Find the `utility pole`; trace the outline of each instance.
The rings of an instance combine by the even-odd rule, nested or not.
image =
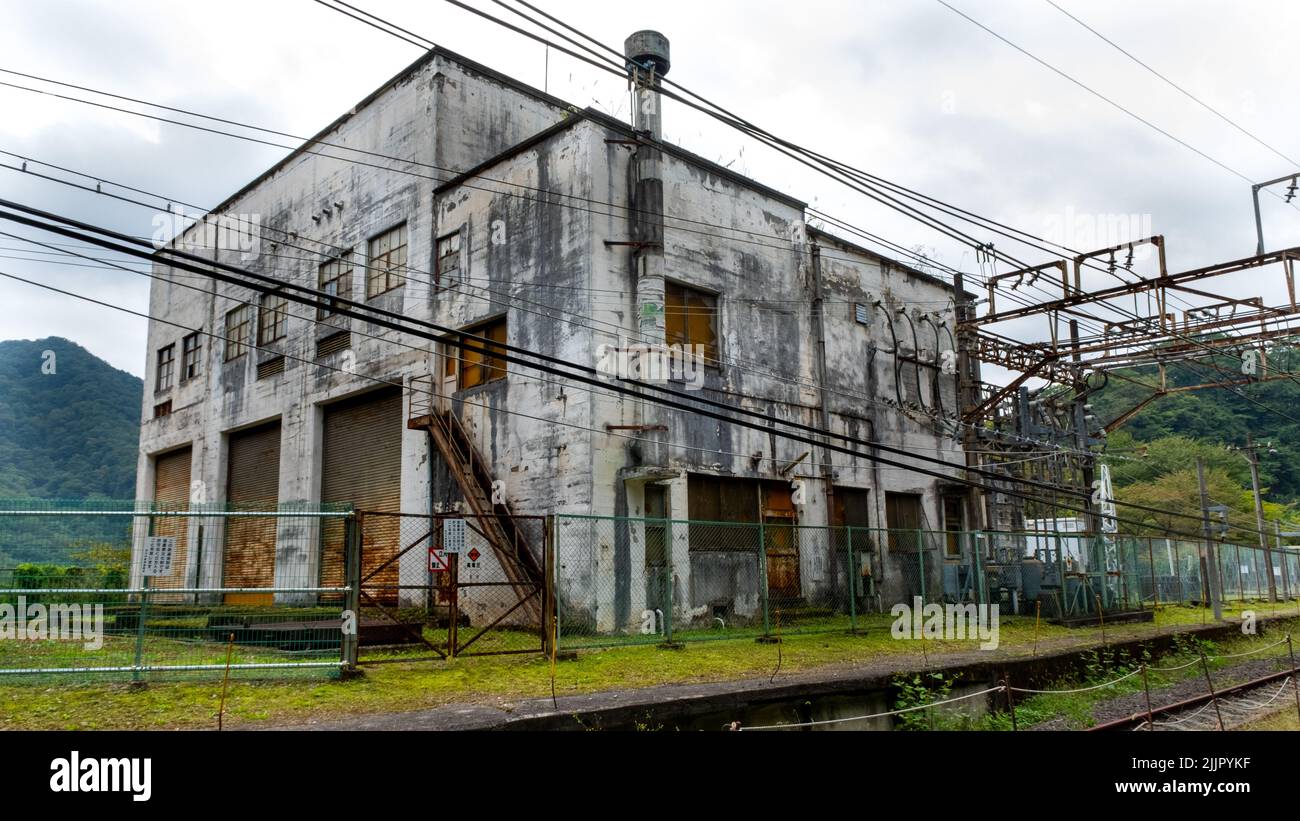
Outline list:
[[[1259,476],[1258,453],[1254,443],[1252,434],[1248,433],[1245,452],[1250,465],[1259,544],[1263,550],[1265,561],[1265,570],[1268,580],[1269,602],[1277,602],[1276,582],[1274,576],[1273,557],[1268,538],[1265,532],[1265,523]]]
[[[966,418],[967,413],[979,406],[979,388],[976,372],[975,358],[972,354],[972,332],[967,324],[973,317],[974,309],[966,300],[963,274],[959,271],[954,274],[953,282],[955,311],[958,377],[957,385],[959,421],[967,422],[961,432],[968,479],[976,478],[970,469],[980,467],[979,442],[976,427],[978,420]],[[991,527],[985,499],[978,484],[972,482],[969,487],[968,505],[975,529],[983,533]],[[971,543],[972,561],[978,586],[977,603],[984,604],[986,595],[984,544],[976,537]]]
[[[1263,189],[1289,180],[1291,184],[1286,195],[1286,202],[1290,203],[1297,193],[1297,180],[1300,175],[1292,174],[1261,183],[1252,185],[1252,192],[1254,203],[1254,212],[1258,236],[1257,255],[1262,257],[1265,253],[1265,246],[1262,225],[1262,220],[1259,202],[1259,192]]]
[[[1197,470],[1202,513],[1207,586],[1215,620],[1222,621],[1222,611],[1218,561],[1211,533],[1209,510],[1209,499],[1203,459],[1198,457],[1197,462]]]

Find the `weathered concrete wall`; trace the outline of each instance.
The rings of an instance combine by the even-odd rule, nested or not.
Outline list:
[[[353,255],[352,298],[363,301],[368,239],[402,222],[408,227],[406,283],[369,303],[453,329],[505,316],[509,344],[594,367],[600,347],[640,341],[629,207],[630,130],[603,117],[564,114],[553,102],[443,56],[434,56],[340,121],[321,139],[412,161],[403,164],[368,156],[357,163],[303,153],[293,156],[224,205],[223,213],[260,215],[266,225],[291,236],[263,230],[258,254],[216,251],[218,258],[256,272],[316,286],[319,265],[345,250]],[[701,396],[742,407],[774,420],[820,427],[824,399],[835,432],[961,461],[948,416],[956,410],[953,378],[936,370],[952,319],[948,286],[805,227],[804,204],[666,145],[661,162],[666,219],[663,265],[667,279],[717,294],[720,363],[707,369]],[[447,385],[453,408],[500,480],[515,512],[643,517],[647,484],[665,486],[670,518],[686,519],[690,473],[806,484],[807,498],[797,511],[800,525],[827,525],[831,517],[826,483],[870,490],[872,524],[883,527],[886,491],[921,493],[930,526],[942,523],[940,480],[847,457],[775,435],[584,387],[510,364],[508,377],[460,392]],[[445,346],[343,318],[315,324],[313,309],[291,306],[288,338],[228,364],[222,362],[221,345],[206,338],[201,378],[159,394],[145,391],[138,496],[151,497],[154,455],[191,442],[201,498],[222,501],[228,433],[278,417],[283,423],[279,500],[319,502],[324,405],[330,402],[418,375],[441,374]],[[636,523],[599,530],[561,557],[561,578],[601,629],[629,629],[658,595],[645,579],[646,528]],[[687,527],[672,527],[668,539],[679,624],[726,598],[731,615],[754,614],[758,570],[692,551]],[[225,312],[253,293],[185,275],[153,287],[150,312],[182,324],[223,333]],[[402,510],[421,514],[455,505],[460,493],[423,433],[403,430]],[[843,582],[826,539],[800,546],[798,573],[809,604],[831,597]],[[311,534],[283,532],[276,581],[312,576]],[[433,285],[437,238],[455,232],[461,233],[461,268],[456,283]],[[315,342],[338,328],[352,331],[353,348],[316,362]],[[886,595],[901,576],[900,559],[878,553],[868,558]],[[146,382],[152,386],[155,351],[181,338],[183,331],[153,322]],[[204,585],[219,580],[221,533],[206,532]],[[815,301],[819,269],[824,299],[825,394],[822,387]],[[258,380],[256,363],[283,352],[285,373]],[[495,158],[470,177],[446,185],[450,175]],[[151,409],[168,397],[174,414],[154,421]],[[855,321],[857,303],[867,305],[868,324]],[[661,424],[667,432],[635,430]],[[815,270],[813,243],[822,250]]]
[[[221,206],[220,215],[255,215],[264,227],[255,251],[206,250],[201,253],[255,272],[317,287],[319,265],[346,251],[353,261],[351,298],[364,302],[368,239],[403,222],[407,225],[408,265],[403,285],[368,302],[415,318],[430,319],[438,304],[431,285],[435,226],[430,191],[438,183],[481,162],[560,119],[560,108],[545,95],[527,93],[517,84],[439,53],[431,55],[318,136],[321,141],[372,153],[365,154],[319,145],[290,157]],[[316,324],[316,309],[290,304],[287,338],[226,364],[221,342],[205,336],[201,376],[156,394],[156,350],[175,341],[179,369],[181,329],[151,322],[137,497],[152,498],[153,456],[193,441],[195,501],[220,502],[224,499],[227,434],[278,417],[283,419],[279,501],[315,503],[320,500],[321,428],[325,403],[431,372],[432,343],[343,317]],[[171,282],[155,282],[150,297],[150,314],[190,327],[224,335],[225,312],[257,296],[247,289],[215,283],[156,265]],[[407,513],[429,511],[429,447],[424,434],[403,430],[402,507]],[[316,361],[315,342],[338,328],[352,331],[352,349]],[[200,577],[204,585],[219,581],[221,533],[206,531],[213,563]],[[257,364],[281,353],[286,357],[283,374],[258,380]],[[307,551],[292,538],[278,546],[284,565],[298,565]],[[170,398],[175,412],[153,420],[154,405]],[[197,227],[180,237],[181,247],[198,243]]]

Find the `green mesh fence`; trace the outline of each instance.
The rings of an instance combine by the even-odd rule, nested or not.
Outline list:
[[[1003,615],[1026,615],[1082,624],[1171,604],[1208,606],[1203,543],[1156,538],[1059,532],[990,533],[805,526],[791,524],[712,522],[561,515],[555,521],[556,562],[553,569],[561,648],[576,648],[862,630],[872,615],[887,614],[898,603],[997,603]],[[1268,597],[1267,562],[1260,547],[1218,545],[1223,601],[1250,601]],[[1274,550],[1273,573],[1279,598],[1300,597],[1300,556],[1293,550]]]
[[[194,505],[184,510],[166,510],[135,502],[0,500],[0,681],[8,683],[48,679],[141,681],[180,677],[218,676],[251,677],[337,674],[346,659],[345,611],[350,604],[344,577],[352,515],[349,509],[287,505],[265,510]]]

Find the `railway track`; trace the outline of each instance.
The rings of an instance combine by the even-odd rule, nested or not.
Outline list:
[[[1124,730],[1143,731],[1202,731],[1231,730],[1282,709],[1300,709],[1300,695],[1296,683],[1296,670],[1285,670],[1188,699],[1159,706],[1152,706],[1149,710],[1094,726],[1089,730],[1097,732]]]

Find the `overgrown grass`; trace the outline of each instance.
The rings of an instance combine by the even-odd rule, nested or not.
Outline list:
[[[398,663],[367,668],[363,677],[347,680],[285,680],[280,677],[232,683],[226,705],[226,726],[286,724],[335,719],[352,715],[416,711],[456,702],[492,703],[508,711],[521,700],[551,696],[550,662],[538,655],[459,658],[453,661]],[[156,682],[143,689],[102,682],[17,682],[0,678],[0,728],[73,729],[214,727],[222,684],[219,676],[196,680]],[[782,676],[828,668],[882,664],[915,670],[950,663],[957,657],[988,659],[1020,657],[1098,643],[1102,626],[1069,629],[1023,617],[1002,618],[1000,648],[991,654],[978,652],[979,641],[899,641],[890,636],[890,617],[875,615],[862,618],[860,633],[786,634],[780,648]],[[769,677],[776,668],[778,648],[745,638],[690,643],[681,651],[639,646],[588,651],[556,666],[555,691],[560,696],[661,685]],[[1107,643],[1149,636],[1162,629],[1201,622],[1199,610],[1171,606],[1158,612],[1155,624],[1106,625]],[[1084,720],[1086,701],[1026,701],[1016,707],[1023,727],[1036,716],[1069,715]],[[537,642],[537,636],[519,632],[482,640],[510,645],[517,641]],[[391,659],[428,650],[415,647],[390,653]],[[211,654],[224,662],[224,647],[213,646]]]

